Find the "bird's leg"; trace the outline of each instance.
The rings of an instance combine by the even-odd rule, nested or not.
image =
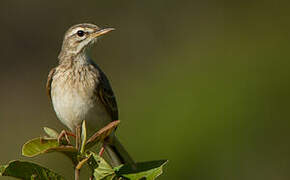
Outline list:
[[[76,149],[79,150],[81,142],[81,125],[78,125],[76,128]]]
[[[68,136],[76,137],[76,135],[71,132],[65,131],[67,130],[62,130],[57,139],[59,144],[61,143],[61,138],[62,140],[63,136],[70,145],[71,143],[69,139]]]
[[[106,144],[104,142],[103,145],[101,148],[100,153],[99,151],[99,155],[101,158],[103,154],[105,149]]]

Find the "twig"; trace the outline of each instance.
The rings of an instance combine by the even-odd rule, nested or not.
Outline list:
[[[75,169],[75,180],[79,180],[80,174],[80,168],[79,170],[76,166]]]
[[[103,141],[106,137],[110,135],[113,130],[117,127],[120,122],[120,120],[115,120],[117,121],[114,121],[109,124],[103,128],[101,129],[88,139],[86,143],[86,149],[87,149],[93,146],[96,142],[101,141]]]
[[[87,162],[90,157],[90,156],[86,158],[82,160],[81,160],[75,168],[79,170],[80,170],[83,165]]]

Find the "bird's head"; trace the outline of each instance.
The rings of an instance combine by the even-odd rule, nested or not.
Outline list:
[[[113,28],[101,28],[93,24],[85,23],[81,24],[74,25],[66,31],[63,41],[62,48],[60,55],[65,55],[74,56],[80,54],[84,52],[93,44],[97,41],[98,37],[99,37],[115,29]]]

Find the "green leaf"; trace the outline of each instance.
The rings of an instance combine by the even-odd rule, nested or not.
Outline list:
[[[0,167],[0,175],[3,176],[8,176],[17,178],[25,180],[30,180],[34,179],[41,180],[63,180],[64,178],[48,169],[33,163],[20,161],[13,161],[8,164],[9,165],[1,166]]]
[[[0,168],[0,177],[2,175],[8,165],[1,165]]]
[[[162,174],[162,169],[164,165],[169,161],[165,160],[160,160],[158,161],[154,161],[137,163],[136,166],[136,168],[134,169],[129,165],[125,165],[120,168],[116,172],[117,175],[123,177],[127,178],[131,180],[139,180],[144,178],[147,180],[153,180],[157,178],[158,176]]]
[[[103,178],[102,180],[118,180],[116,178],[116,174],[111,174],[113,175],[109,175]],[[98,180],[97,178],[96,180]]]
[[[46,127],[43,128],[46,133],[49,137],[57,139],[59,135],[59,133],[53,129]]]
[[[60,152],[64,154],[71,159],[74,165],[77,164],[77,150],[72,146],[60,146],[58,143],[57,139],[47,138],[35,138],[25,143],[22,148],[22,155],[28,157],[33,157],[41,154],[53,152]]]
[[[82,128],[81,141],[81,148],[80,153],[83,154],[85,150],[85,146],[87,137],[86,124],[85,119],[82,124]]]
[[[29,157],[33,157],[40,154],[45,153],[50,149],[59,147],[59,145],[57,139],[53,139],[39,138],[35,138],[25,143],[22,148],[22,155]]]
[[[88,160],[89,167],[93,170],[93,175],[94,179],[99,180],[106,180],[113,179],[115,176],[115,172],[112,168],[103,158],[98,155],[92,152]]]
[[[91,153],[87,162],[89,166],[92,170],[94,179],[99,180],[112,180],[123,178],[131,180],[138,180],[142,179],[151,180],[155,180],[158,176],[162,174],[163,166],[169,161],[165,160],[153,161],[147,162],[137,163],[135,168],[133,168],[129,165],[121,165],[117,167],[113,168],[101,157],[95,153]]]
[[[40,138],[37,138],[33,139],[24,144],[22,148],[22,155],[26,156],[27,157],[32,157],[36,156],[40,154],[52,152],[76,152],[76,149],[72,146],[62,146],[64,145],[59,146],[58,142],[56,139]]]

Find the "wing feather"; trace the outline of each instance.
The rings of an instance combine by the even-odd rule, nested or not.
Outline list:
[[[112,121],[117,120],[118,120],[118,109],[116,100],[115,96],[108,79],[104,73],[98,68],[99,72],[99,78],[98,76],[99,83],[96,90],[96,93],[99,98],[105,107],[107,111],[110,115],[112,119]]]
[[[49,98],[51,101],[51,84],[53,80],[53,76],[55,72],[56,68],[54,68],[50,70],[47,81],[46,86],[46,91]]]

